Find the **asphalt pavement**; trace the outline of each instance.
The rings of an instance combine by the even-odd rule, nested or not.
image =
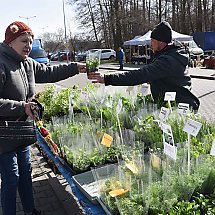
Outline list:
[[[37,208],[43,211],[43,215],[75,215],[84,214],[80,206],[77,202],[71,190],[71,188],[64,178],[60,175],[54,173],[36,147],[32,145],[31,149],[32,157],[33,172],[32,173],[35,202],[36,208]],[[207,120],[211,120],[215,123],[215,79],[215,70],[200,68],[189,68],[189,72],[192,78],[193,89],[192,90],[195,95],[199,98],[201,103],[199,113],[203,115]],[[72,87],[76,85],[83,87],[91,81],[87,80],[86,74],[81,74],[67,80],[61,81],[56,83],[58,87]],[[101,67],[101,71],[114,71],[118,69],[118,64],[103,64]],[[24,215],[19,197],[17,195],[17,215]],[[124,70],[130,70],[135,69],[140,67],[142,65],[129,65],[125,64]],[[47,85],[43,84],[43,85],[37,84],[36,87],[37,92],[42,91]],[[0,209],[0,215],[2,215],[2,213]]]

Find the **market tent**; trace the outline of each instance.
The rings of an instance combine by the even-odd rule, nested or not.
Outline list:
[[[139,36],[132,39],[128,41],[126,41],[125,40],[124,45],[131,45],[129,46],[134,45],[145,45],[150,44],[150,39],[151,31],[150,29],[147,33],[142,36]]]
[[[131,45],[129,46],[136,45],[149,45],[151,40],[150,35],[151,37],[151,31],[150,29],[147,33],[142,36],[138,36],[132,39],[133,40],[126,41],[125,40],[124,45]],[[193,37],[192,36],[179,33],[173,30],[172,31],[172,38],[173,40],[184,41],[192,41],[193,39]]]
[[[172,36],[173,40],[184,41],[184,42],[187,41],[192,41],[193,40],[193,36],[188,35],[179,33],[173,30],[172,31]]]

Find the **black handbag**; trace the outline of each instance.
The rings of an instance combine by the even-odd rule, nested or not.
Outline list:
[[[23,148],[35,143],[37,140],[36,131],[36,127],[34,121],[0,121],[0,155],[3,154],[10,152],[16,152]],[[36,120],[40,120],[42,118],[44,109],[43,108],[43,107],[37,100],[33,99],[32,101],[36,103],[36,104],[31,107],[31,110]]]
[[[15,152],[36,142],[37,140],[36,135],[36,131],[34,121],[0,121],[0,154],[4,154],[10,152]]]

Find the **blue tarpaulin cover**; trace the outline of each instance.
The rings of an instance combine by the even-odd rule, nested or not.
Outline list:
[[[76,197],[87,215],[107,215],[99,203],[98,205],[91,203],[89,199],[79,190],[74,181],[72,177],[72,173],[68,166],[63,164],[58,156],[54,155],[51,151],[45,140],[39,132],[38,130],[37,132],[37,136],[38,144],[47,155],[54,163],[60,172],[64,177],[67,181],[71,187],[73,193]]]

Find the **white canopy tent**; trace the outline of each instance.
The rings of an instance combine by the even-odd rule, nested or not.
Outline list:
[[[149,45],[150,43],[150,39],[151,31],[150,29],[147,33],[142,36],[139,36],[135,37],[132,39],[128,41],[126,41],[125,40],[124,45]]]
[[[151,30],[150,29],[147,33],[142,36],[137,36],[134,38],[130,40],[124,42],[125,47],[126,46],[139,45],[150,45],[151,37],[150,39],[151,34]],[[179,33],[173,30],[172,31],[172,38],[173,40],[184,41],[191,41],[193,40],[193,36],[191,36]]]

